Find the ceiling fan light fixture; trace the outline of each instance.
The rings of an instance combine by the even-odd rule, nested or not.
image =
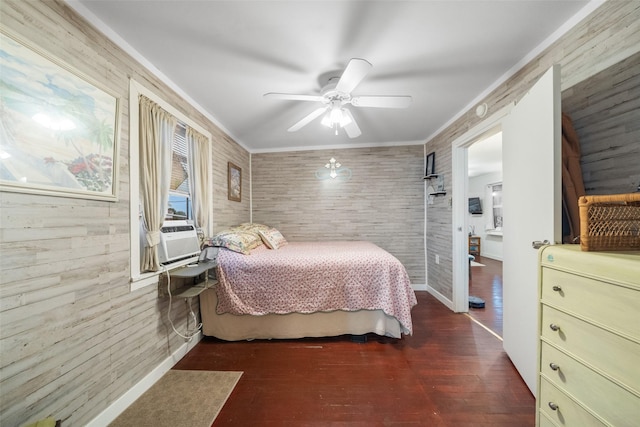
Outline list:
[[[342,109],[338,108],[333,108],[330,113],[330,119],[332,123],[332,124],[341,123],[343,116]]]
[[[326,112],[328,113],[324,115],[321,121],[321,124],[329,128],[333,128],[333,124],[331,120],[331,116],[330,112]]]
[[[360,83],[372,68],[372,64],[362,58],[352,58],[340,77],[331,76],[323,87],[319,95],[292,94],[271,92],[264,94],[265,97],[278,99],[322,102],[323,106],[315,110],[300,120],[288,129],[289,133],[297,131],[322,115],[321,124],[334,130],[337,136],[339,128],[343,128],[348,138],[355,138],[361,135],[361,131],[349,109],[343,107],[348,104],[356,108],[364,107],[379,108],[407,108],[413,100],[410,96],[372,95],[365,95],[353,97],[351,93]]]
[[[334,108],[326,113],[321,120],[321,124],[329,128],[334,128],[338,126],[343,127],[353,122],[349,115],[345,113],[344,109],[340,108]]]
[[[353,122],[349,115],[343,113],[341,119],[339,123],[341,127],[344,127]]]

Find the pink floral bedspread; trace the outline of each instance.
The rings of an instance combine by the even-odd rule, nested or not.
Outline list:
[[[272,313],[283,314],[295,312],[304,313],[340,310],[350,311],[380,309],[400,322],[404,334],[412,334],[411,309],[417,301],[405,268],[394,256],[372,243],[359,241],[355,242],[338,241],[334,242],[291,242],[277,250],[270,250],[263,245],[253,250],[249,256],[224,249],[220,250],[218,257],[218,313],[261,315]]]

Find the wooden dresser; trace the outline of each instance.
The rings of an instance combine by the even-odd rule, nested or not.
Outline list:
[[[539,369],[536,426],[640,426],[640,252],[582,252],[578,245],[556,245],[543,247],[540,251],[539,295],[540,299],[538,362]]]

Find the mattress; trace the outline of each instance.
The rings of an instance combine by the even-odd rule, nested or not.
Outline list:
[[[211,293],[201,299],[203,322],[214,314],[236,316],[231,319],[239,320],[238,316],[253,316],[265,320],[269,316],[282,322],[281,316],[287,315],[299,322],[306,321],[311,313],[328,315],[317,318],[343,318],[344,327],[341,333],[361,334],[371,332],[392,336],[412,333],[411,309],[417,302],[404,266],[392,255],[371,242],[292,242],[276,250],[263,246],[253,249],[249,255],[242,254],[221,248],[218,257],[218,284],[215,288],[215,305]],[[319,327],[310,331],[307,336],[323,336],[322,325],[315,325]],[[366,326],[351,324],[356,318],[367,319]],[[393,320],[396,326],[389,328],[383,325]],[[354,316],[344,316],[350,313],[360,313]],[[335,336],[336,328],[331,328]]]

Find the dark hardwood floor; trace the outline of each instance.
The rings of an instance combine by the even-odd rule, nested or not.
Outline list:
[[[477,262],[485,265],[482,267],[478,266],[471,267],[471,279],[469,285],[469,295],[476,296],[485,300],[485,308],[469,308],[469,315],[478,321],[501,337],[503,333],[503,301],[502,262],[484,257],[475,257]]]
[[[535,400],[502,349],[502,342],[465,315],[452,312],[426,292],[417,292],[418,304],[413,310],[414,334],[399,340],[369,334],[367,343],[353,342],[349,336],[293,340],[226,342],[206,337],[176,365],[173,369],[244,371],[243,375],[214,423],[214,427],[229,426],[453,426],[514,427],[534,425]]]

